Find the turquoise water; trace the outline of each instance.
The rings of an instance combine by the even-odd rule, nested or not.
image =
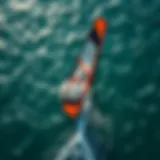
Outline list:
[[[91,0],[87,1],[75,0],[70,1],[64,0],[55,1],[45,0],[22,0],[1,0],[0,3],[0,106],[0,160],[44,160],[52,159],[59,148],[72,133],[73,123],[62,113],[57,92],[59,83],[66,78],[75,63],[75,59],[85,40],[88,31],[95,17],[100,16],[104,16],[108,21],[108,32],[105,41],[94,84],[93,93],[94,104],[107,116],[111,116],[114,122],[114,138],[113,159],[122,160],[159,160],[160,136],[160,129],[159,125],[160,119],[160,47],[160,21],[159,17],[160,13],[160,0],[136,0],[132,1],[122,0]]]

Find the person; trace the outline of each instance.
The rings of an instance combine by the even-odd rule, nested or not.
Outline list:
[[[63,82],[60,88],[60,98],[63,100],[78,101],[81,97],[83,95],[84,87],[84,85],[85,87],[84,82],[80,81],[72,81],[68,80],[64,82]]]
[[[65,100],[68,99],[66,100],[71,100],[75,101],[80,99],[85,91],[85,79],[86,77],[84,71],[80,68],[78,68],[75,73],[73,77],[72,78],[68,80],[63,82],[60,88],[60,95],[61,99]]]

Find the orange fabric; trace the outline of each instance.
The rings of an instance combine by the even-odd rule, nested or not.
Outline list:
[[[100,39],[102,39],[104,37],[105,33],[106,26],[106,22],[104,18],[99,18],[95,21],[94,26],[96,31]]]
[[[63,109],[66,114],[70,117],[72,118],[76,118],[80,111],[80,104],[72,104],[66,103],[63,105]]]

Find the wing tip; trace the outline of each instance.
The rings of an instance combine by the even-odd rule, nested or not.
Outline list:
[[[97,17],[95,21],[94,21],[92,29],[90,33],[90,38],[94,41],[96,45],[100,45],[102,42],[105,36],[106,31],[107,27],[107,21],[102,17],[98,17],[98,19]]]
[[[80,111],[80,104],[78,103],[65,102],[63,105],[63,109],[66,114],[71,118],[75,119],[78,115]]]
[[[99,38],[99,39],[103,39],[105,35],[107,25],[107,21],[102,17],[100,17],[96,19],[94,23],[94,28]]]

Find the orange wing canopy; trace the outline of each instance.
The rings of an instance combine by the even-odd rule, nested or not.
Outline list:
[[[103,18],[98,18],[94,23],[94,27],[96,31],[98,36],[99,36],[100,39],[103,39],[105,35],[105,32],[107,23],[105,19]]]
[[[63,105],[63,109],[66,114],[70,117],[72,118],[76,118],[78,115],[80,111],[81,107],[79,103],[72,103],[74,104],[70,103],[64,103]]]

